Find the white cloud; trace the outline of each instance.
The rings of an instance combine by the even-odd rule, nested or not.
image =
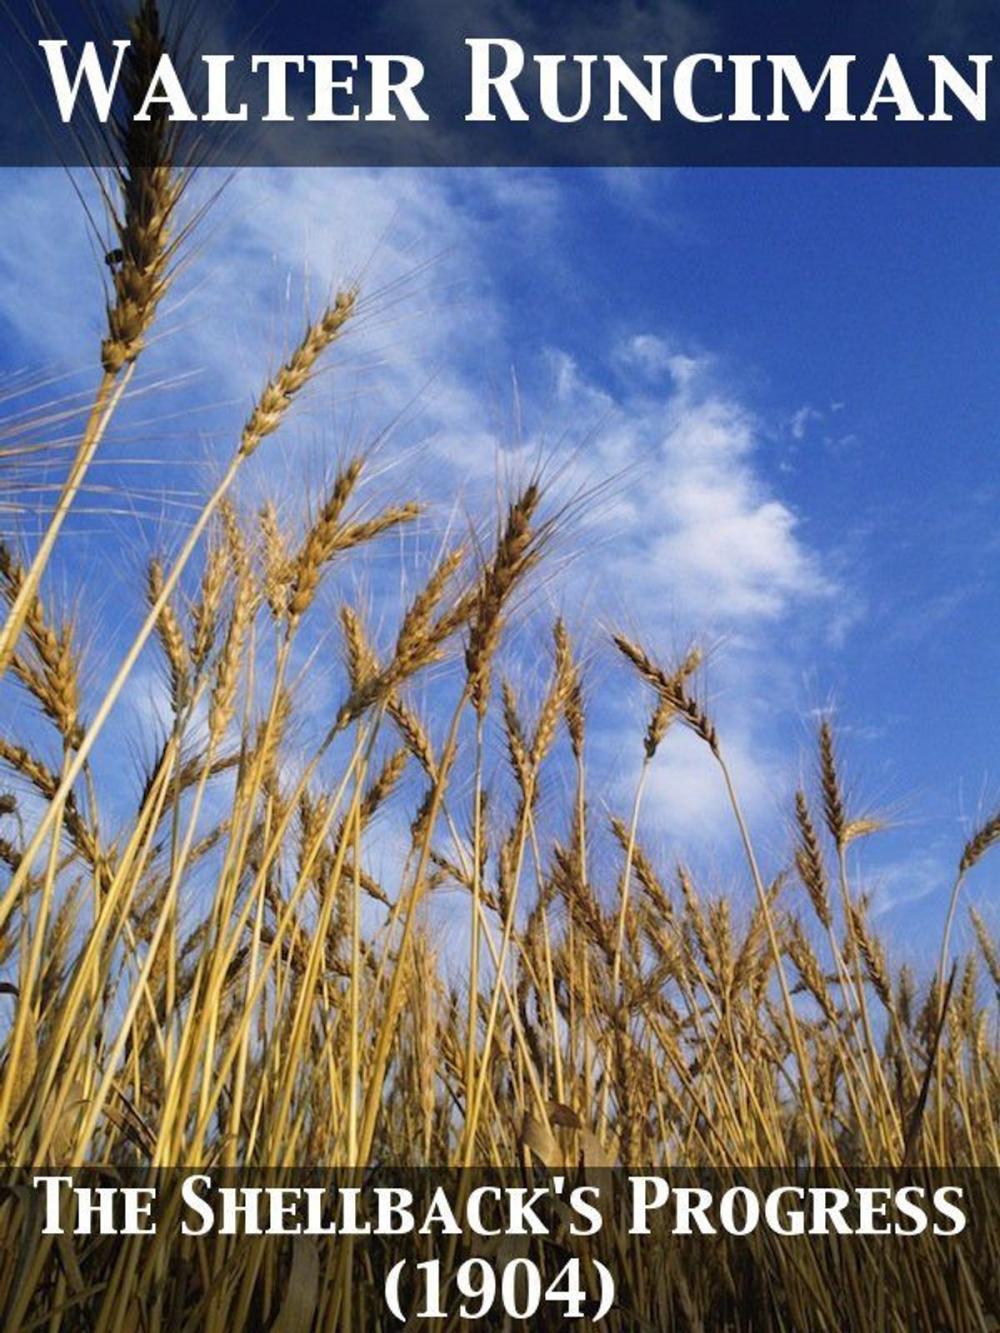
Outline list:
[[[805,405],[797,410],[791,417],[790,428],[793,439],[802,440],[806,435],[810,422],[823,420],[823,414],[809,405]]]
[[[899,909],[916,904],[933,894],[946,894],[953,876],[943,856],[935,851],[923,852],[918,851],[899,860],[882,865],[870,877],[873,896],[872,914],[877,918],[893,912],[898,917]]]
[[[738,831],[720,770],[702,741],[677,727],[669,731],[655,762],[644,800],[644,823],[672,837],[682,844],[698,843],[719,846],[728,844],[737,851]],[[744,812],[751,822],[770,822],[786,790],[788,773],[777,755],[767,755],[758,741],[736,731],[726,734],[726,756]]]
[[[692,383],[699,374],[704,373],[709,363],[707,358],[676,350],[672,343],[660,336],[648,333],[634,334],[625,340],[619,352],[619,360],[623,369],[637,371],[652,380],[659,380],[668,374],[677,388],[683,388]]]
[[[637,608],[667,605],[703,629],[727,630],[759,620],[770,620],[835,591],[834,581],[822,571],[820,558],[800,539],[798,515],[772,491],[763,474],[758,426],[751,413],[738,399],[710,381],[706,357],[685,357],[686,373],[655,393],[635,394],[628,380],[620,395],[585,378],[571,356],[552,352],[558,397],[583,420],[595,422],[594,449],[607,470],[623,474],[620,503],[600,510],[609,544],[613,586],[633,592]],[[647,366],[657,357],[665,368],[684,355],[645,338],[638,345],[639,355]],[[636,352],[635,338],[625,345]]]

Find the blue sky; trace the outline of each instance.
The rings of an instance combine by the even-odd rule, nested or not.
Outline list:
[[[196,488],[228,450],[255,387],[333,279],[363,273],[374,307],[339,371],[320,380],[293,428],[256,461],[244,494],[314,495],[337,450],[400,417],[379,455],[390,477],[436,501],[428,526],[436,531],[491,492],[497,469],[523,473],[542,450],[568,489],[615,477],[557,550],[559,574],[537,599],[591,630],[597,794],[619,809],[639,761],[639,722],[623,746],[620,722],[635,710],[629,682],[600,645],[602,629],[623,625],[665,653],[695,635],[715,645],[707,681],[764,854],[773,868],[787,849],[786,804],[801,772],[810,773],[814,711],[835,703],[852,797],[863,812],[890,815],[891,830],[862,849],[863,878],[893,942],[919,953],[940,922],[963,837],[1000,799],[995,757],[998,710],[997,469],[1000,177],[990,171],[618,171],[239,173],[202,228],[139,380],[148,391],[128,407],[99,478],[130,487],[137,517],[95,494],[72,522],[56,578],[69,597],[85,570],[99,570],[107,596],[92,675],[114,657],[116,623],[137,599],[141,556],[176,530],[179,491]],[[0,212],[0,376],[30,366],[67,371],[86,384],[100,333],[100,269],[80,207],[61,174],[10,171]],[[716,779],[690,744],[670,737],[647,810],[647,841],[725,884],[733,873]],[[994,873],[987,859],[969,892],[996,924]],[[119,726],[156,691],[151,674],[139,678]],[[190,386],[155,388],[180,367],[199,372]]]

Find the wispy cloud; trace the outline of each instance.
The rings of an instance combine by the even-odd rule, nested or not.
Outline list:
[[[606,466],[625,476],[622,503],[606,516],[615,529],[615,549],[611,559],[616,580],[639,591],[642,605],[665,605],[719,631],[761,620],[772,620],[818,598],[829,598],[836,590],[835,581],[823,572],[821,559],[799,536],[799,519],[791,506],[776,495],[763,467],[761,434],[752,412],[715,380],[710,356],[686,352],[659,337],[645,334],[628,337],[618,355],[618,389],[588,380],[568,354],[552,351],[558,396],[578,417],[598,420],[594,444]],[[638,392],[629,371],[636,367],[642,372]]]
[[[588,331],[585,366],[578,349],[533,339],[522,318],[520,285],[536,275],[500,276],[495,258],[512,219],[536,244],[537,281],[560,269],[558,221],[573,197],[554,174],[317,171],[296,172],[241,171],[231,183],[216,219],[211,212],[189,271],[180,273],[169,336],[143,359],[147,376],[180,366],[200,372],[199,393],[217,405],[210,425],[176,447],[205,458],[229,447],[265,368],[275,365],[300,332],[306,314],[338,284],[360,278],[369,312],[331,371],[315,385],[292,430],[270,442],[254,472],[256,488],[301,495],[304,483],[314,488],[337,451],[372,438],[389,422],[398,423],[379,455],[429,499],[444,496],[440,522],[493,488],[498,455],[512,471],[548,456],[567,490],[615,483],[581,520],[588,556],[567,569],[567,596],[586,595],[600,623],[631,616],[662,644],[665,624],[729,640],[723,663],[713,669],[736,770],[753,812],[770,818],[783,788],[777,776],[788,745],[777,740],[775,710],[760,705],[815,647],[810,617],[839,591],[789,500],[777,492],[767,428],[727,379],[711,352],[674,330],[625,327],[619,311]],[[55,245],[52,217],[76,205],[65,178],[26,176],[21,204],[0,222],[0,253],[24,253],[35,278],[29,303],[15,263],[0,266],[0,304],[18,345],[76,367],[94,356],[98,338],[100,269],[79,223]],[[712,839],[722,817],[717,777],[691,747],[671,737],[650,805],[650,819]],[[611,705],[594,719],[610,750],[621,743],[620,719]],[[40,341],[32,313],[37,304],[62,313]],[[775,653],[767,644],[776,621],[792,626]],[[520,381],[514,404],[508,366]],[[81,295],[79,275],[95,290]]]

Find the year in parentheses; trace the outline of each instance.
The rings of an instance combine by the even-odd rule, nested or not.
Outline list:
[[[497,1268],[486,1259],[476,1257],[464,1261],[455,1272],[453,1286],[460,1303],[457,1313],[464,1320],[474,1321],[485,1318],[498,1307],[506,1317],[517,1320],[532,1319],[543,1305],[554,1311],[561,1305],[564,1319],[577,1319],[587,1317],[592,1324],[602,1320],[612,1306],[615,1296],[614,1280],[608,1267],[597,1259],[589,1262],[597,1291],[594,1295],[585,1284],[583,1260],[570,1258],[546,1286],[539,1265],[527,1257],[514,1258]],[[434,1259],[416,1264],[421,1307],[415,1316],[419,1319],[446,1319],[449,1313],[444,1307],[444,1286],[440,1260]],[[402,1303],[401,1287],[407,1270],[407,1260],[400,1260],[389,1272],[385,1285],[386,1302],[391,1314],[403,1324],[409,1320]]]

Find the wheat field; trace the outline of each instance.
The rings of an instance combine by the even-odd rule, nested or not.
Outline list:
[[[632,634],[602,635],[623,679],[640,683],[647,703],[626,740],[644,758],[632,806],[608,817],[593,798],[588,763],[589,682],[582,650],[559,619],[551,627],[547,684],[530,707],[512,686],[506,632],[526,593],[544,573],[564,509],[557,485],[528,476],[467,537],[432,554],[397,618],[338,597],[339,651],[313,664],[336,703],[317,742],[302,747],[296,650],[313,617],[330,614],[320,590],[369,549],[415,524],[422,508],[403,493],[376,509],[360,497],[370,459],[362,452],[343,458],[325,495],[293,518],[270,503],[249,511],[240,501],[240,475],[263,463],[311,378],[352,334],[363,291],[339,291],[266,383],[179,549],[134,573],[141,626],[97,688],[85,688],[78,612],[64,612],[47,575],[63,529],[140,361],[190,234],[173,128],[155,117],[143,127],[123,121],[121,169],[102,178],[115,249],[96,392],[38,541],[0,544],[0,670],[18,703],[0,727],[0,959],[3,965],[0,1143],[7,1175],[75,1164],[115,1171],[266,1167],[280,1179],[300,1168],[612,1168],[984,1170],[1000,1168],[1000,948],[973,911],[974,949],[954,954],[965,881],[1000,838],[1000,812],[957,847],[945,932],[922,975],[892,962],[852,876],[854,852],[880,829],[846,800],[832,722],[818,726],[812,780],[795,794],[787,864],[763,868],[701,682],[701,651],[661,662]],[[387,1328],[369,1290],[379,1263],[336,1247],[161,1238],[155,1243],[21,1237],[23,1186],[9,1186],[0,1205],[0,1303],[10,1329]],[[797,1263],[766,1240],[654,1256],[619,1238],[620,1328],[997,1328],[997,1233],[981,1229],[960,1258],[933,1243],[893,1248],[890,1261],[810,1248]],[[715,764],[743,850],[752,909],[706,893],[683,864],[658,864],[642,844],[646,779],[680,730],[691,732]],[[169,687],[170,727],[155,743],[134,808],[122,819],[91,758],[138,664],[155,660]],[[139,88],[168,40],[151,0],[135,15],[130,87]],[[442,898],[462,924],[463,966],[443,967],[428,908]],[[490,800],[488,751],[503,745],[512,800]],[[380,844],[388,818],[401,837],[391,877]]]

